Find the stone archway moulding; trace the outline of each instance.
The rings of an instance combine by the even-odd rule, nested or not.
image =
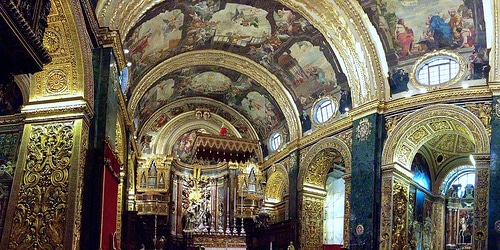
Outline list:
[[[283,196],[282,198],[283,189],[288,187],[289,186],[289,182],[288,173],[285,168],[282,164],[275,164],[274,167],[275,171],[269,176],[266,187],[266,197],[269,198],[273,198],[279,201],[282,201]],[[285,191],[288,193],[287,189]]]
[[[405,168],[410,168],[413,157],[421,146],[433,137],[437,133],[457,133],[472,141],[476,147],[475,153],[489,153],[489,137],[483,124],[473,113],[466,109],[455,105],[447,104],[439,104],[424,108],[403,118],[393,130],[385,143],[381,161],[382,166],[394,163],[398,163]]]
[[[298,190],[302,190],[305,184],[305,177],[314,158],[318,153],[325,149],[329,149],[329,148],[337,150],[341,154],[343,159],[345,163],[346,173],[351,173],[352,156],[348,145],[341,140],[335,137],[326,138],[321,140],[317,143],[309,150],[305,156],[303,161],[301,161],[300,165],[298,180]],[[327,178],[324,175],[323,178]]]

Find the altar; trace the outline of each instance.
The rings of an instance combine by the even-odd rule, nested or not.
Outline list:
[[[215,233],[217,234],[199,234],[193,235],[192,240],[188,246],[191,247],[204,249],[206,250],[210,249],[215,250],[215,249],[232,250],[238,250],[247,249],[245,239],[246,241],[245,235],[231,235],[221,234]]]

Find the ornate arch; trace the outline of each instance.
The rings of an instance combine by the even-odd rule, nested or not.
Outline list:
[[[128,108],[130,113],[134,113],[140,100],[147,90],[164,75],[177,70],[188,67],[197,66],[209,65],[222,67],[236,71],[245,75],[251,78],[266,89],[277,102],[285,116],[290,133],[290,140],[293,141],[301,136],[301,125],[298,110],[290,94],[281,83],[278,78],[261,65],[243,56],[218,50],[206,50],[202,51],[195,51],[187,52],[165,60],[150,71],[141,79],[131,96]]]
[[[325,183],[328,171],[331,166],[331,164],[323,166],[323,168],[317,168],[313,167],[313,160],[322,152],[326,149],[333,149],[339,152],[345,164],[346,173],[351,173],[352,156],[349,148],[347,144],[341,140],[334,137],[329,137],[321,140],[317,143],[307,152],[299,170],[298,183],[298,188],[299,190],[303,189],[304,185],[308,184],[312,184],[316,186],[321,186],[323,189]],[[314,184],[309,180],[313,180]]]
[[[85,99],[89,104],[93,108],[93,78],[91,45],[89,40],[86,26],[83,15],[80,2],[78,1],[62,1],[54,0],[52,6],[48,19],[48,26],[46,29],[43,43],[52,58],[52,62],[44,66],[44,71],[35,74],[30,85],[29,101],[31,102],[54,99],[78,97]]]
[[[266,190],[265,194],[267,199],[272,198],[270,199],[275,199],[277,201],[282,201],[283,196],[282,198],[283,191],[289,186],[289,182],[288,173],[283,165],[279,164],[275,164],[274,167],[275,167],[275,171],[270,175],[267,181]]]
[[[144,124],[140,129],[138,134],[140,139],[142,135],[148,134],[156,130],[163,128],[166,124],[159,126],[158,125],[160,117],[169,111],[169,110],[177,108],[184,105],[186,103],[195,104],[204,107],[215,108],[221,112],[219,113],[211,113],[211,115],[216,115],[210,118],[214,119],[217,118],[216,122],[220,125],[223,121],[227,125],[233,124],[231,120],[226,120],[229,118],[223,114],[224,118],[217,119],[220,115],[225,113],[229,115],[233,121],[237,121],[244,124],[247,131],[246,134],[242,134],[241,136],[249,139],[253,139],[258,140],[258,136],[257,133],[250,123],[245,117],[228,105],[218,101],[211,99],[203,97],[197,97],[195,98],[185,98],[181,100],[175,101],[159,109],[153,114],[145,121],[143,122]],[[236,129],[232,134],[239,135],[239,133]],[[196,110],[193,107],[191,111]]]
[[[414,156],[422,145],[438,134],[451,133],[457,134],[470,140],[476,146],[475,153],[487,153],[490,151],[489,144],[489,137],[483,124],[473,113],[466,109],[455,105],[447,104],[438,104],[418,110],[414,113],[403,118],[392,131],[385,144],[382,156],[382,165],[397,163],[411,170],[411,162]]]

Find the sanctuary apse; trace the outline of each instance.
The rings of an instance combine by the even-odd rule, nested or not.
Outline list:
[[[500,249],[500,212],[498,204],[499,98],[499,4],[497,0],[398,1],[394,0],[340,1],[247,1],[231,0],[183,1],[51,0],[22,1],[2,0],[0,4],[0,213],[0,249],[139,249],[142,244],[147,249],[286,249],[292,241],[296,249]]]

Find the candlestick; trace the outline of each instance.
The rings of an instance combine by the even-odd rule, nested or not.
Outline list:
[[[243,196],[243,192],[241,195],[241,205],[240,203],[241,209],[241,226],[240,235],[246,235],[246,233],[244,228],[244,224],[243,207],[244,203]]]

